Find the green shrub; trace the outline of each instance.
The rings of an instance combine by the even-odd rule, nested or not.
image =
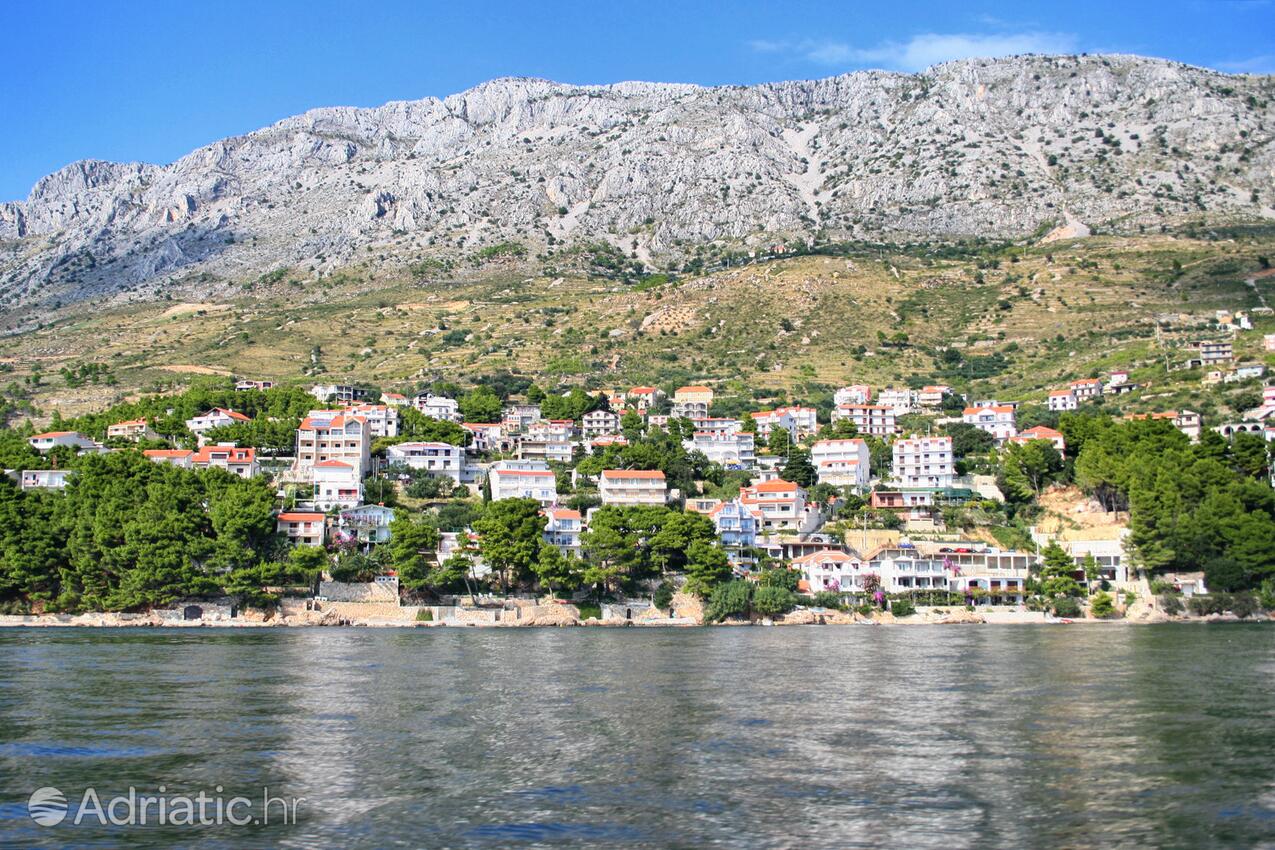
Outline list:
[[[1205,616],[1223,613],[1230,605],[1229,595],[1221,593],[1212,593],[1207,595],[1194,595],[1187,601],[1187,607],[1192,614],[1198,616]]]
[[[1237,618],[1244,619],[1258,613],[1259,609],[1258,603],[1255,597],[1249,593],[1238,593],[1233,596],[1230,610]]]
[[[870,603],[862,603],[854,607],[856,612],[856,613],[865,617],[870,616],[875,609],[875,606]]]
[[[1104,592],[1100,592],[1092,598],[1090,609],[1094,617],[1102,619],[1112,616],[1115,612],[1114,601],[1110,594]]]
[[[759,585],[763,587],[776,587],[785,589],[796,592],[800,578],[800,573],[795,570],[780,567],[763,571],[759,577]]]
[[[796,596],[792,591],[783,587],[762,585],[755,589],[753,596],[752,609],[756,614],[766,617],[780,616],[792,610],[796,604]]]
[[[897,617],[905,617],[910,616],[916,613],[916,607],[910,599],[903,598],[893,600],[890,604],[890,611]]]
[[[1161,579],[1157,578],[1150,581],[1150,589],[1152,594],[1156,596],[1160,596],[1168,594],[1180,594],[1180,592],[1172,583]]]
[[[601,609],[600,605],[594,602],[577,602],[574,606],[578,609],[581,620],[594,619],[601,619]]]
[[[1082,611],[1080,603],[1078,600],[1072,597],[1060,597],[1052,601],[1052,605],[1055,616],[1062,618],[1076,618],[1081,616]]]
[[[741,580],[733,580],[720,584],[714,588],[705,607],[705,622],[720,622],[731,617],[747,617],[753,592],[752,583]]]
[[[844,607],[842,601],[840,594],[834,591],[820,591],[813,596],[813,603],[815,606],[840,610]]]
[[[418,610],[415,620],[419,622],[429,622],[433,621],[433,612],[429,609]]]
[[[1167,614],[1176,616],[1181,614],[1184,610],[1184,606],[1180,596],[1173,593],[1163,593],[1158,598],[1158,602],[1162,610]]]

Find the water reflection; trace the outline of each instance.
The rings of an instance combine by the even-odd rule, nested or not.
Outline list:
[[[252,632],[0,630],[0,845],[37,846],[384,847],[618,846],[623,847],[1082,847],[1259,846],[1275,832],[1275,630],[1258,625],[1158,626],[823,628],[674,630],[265,630]],[[174,789],[273,790],[306,798],[297,827],[166,830],[34,825],[24,800],[34,788],[52,784],[74,797],[87,785],[111,794],[161,785]]]

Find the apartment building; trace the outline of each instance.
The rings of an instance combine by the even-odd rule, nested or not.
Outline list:
[[[493,464],[488,471],[488,482],[492,500],[519,498],[535,499],[543,506],[556,504],[558,496],[556,489],[556,476],[542,460],[502,460]]]
[[[502,423],[507,433],[522,432],[541,419],[541,408],[535,404],[510,404],[503,409]]]
[[[918,401],[918,394],[907,388],[887,388],[880,391],[877,400],[878,405],[891,408],[898,414],[905,414],[914,410]]]
[[[370,434],[372,438],[393,437],[399,435],[399,412],[394,406],[383,404],[359,404],[346,408],[343,412],[351,415],[362,416],[365,420]]]
[[[897,430],[896,413],[893,408],[883,405],[861,404],[863,405],[840,405],[832,410],[832,422],[847,420],[852,422],[860,434],[885,437],[894,435]]]
[[[668,498],[667,483],[663,472],[658,470],[611,470],[602,470],[599,485],[599,491],[603,505],[626,506],[651,505],[666,505]]]
[[[360,478],[370,469],[370,452],[371,436],[364,417],[329,411],[312,411],[298,426],[296,461],[299,468],[310,467],[328,460],[340,460],[351,464],[357,471]]]
[[[687,451],[700,451],[711,461],[728,468],[747,469],[752,467],[756,461],[754,434],[741,431],[727,432],[695,431],[692,440],[682,442]]]
[[[426,472],[429,477],[438,478],[449,478],[455,483],[460,483],[463,475],[464,459],[464,451],[461,447],[446,443],[429,441],[399,443],[385,448],[387,461],[392,464],[402,464],[412,469]]]
[[[583,528],[583,520],[579,511],[563,508],[549,508],[542,512],[546,519],[546,525],[542,536],[545,544],[556,547],[565,555],[581,556],[581,535]]]
[[[1017,434],[1015,405],[1006,405],[994,404],[987,406],[966,407],[963,411],[963,422],[974,426],[990,434],[999,444]]]
[[[750,509],[736,499],[727,502],[723,502],[710,509],[708,515],[713,521],[718,539],[732,561],[738,563],[752,560],[749,551],[757,546],[758,520]]]
[[[760,532],[780,531],[802,531],[809,523],[805,490],[794,483],[778,478],[741,488],[739,501],[757,517]]]
[[[895,485],[904,488],[948,488],[953,486],[955,475],[952,437],[918,436],[914,434],[909,438],[895,440],[892,449],[892,480]]]
[[[347,509],[358,506],[363,500],[362,476],[352,463],[340,460],[327,460],[316,463],[312,468],[313,504],[317,510]]]
[[[1070,388],[1078,402],[1089,401],[1101,397],[1103,389],[1101,380],[1094,378],[1078,379],[1070,382]]]
[[[195,434],[201,446],[206,434],[213,429],[225,427],[240,423],[250,422],[251,418],[239,412],[222,408],[215,408],[196,416],[185,422],[187,429]]]
[[[283,534],[292,545],[303,545],[322,546],[325,538],[326,518],[325,513],[304,511],[287,511],[277,515],[276,533]]]
[[[861,439],[831,439],[816,441],[811,448],[811,460],[817,472],[819,482],[839,487],[866,488],[870,479],[870,454],[866,442]]]
[[[674,393],[671,416],[694,419],[707,417],[714,398],[714,391],[706,386],[696,385],[689,385],[677,389]]]
[[[658,405],[665,395],[659,388],[648,386],[632,387],[625,396],[639,412],[644,413]]]
[[[932,409],[941,407],[945,398],[952,393],[951,387],[944,385],[931,385],[924,386],[917,392],[916,399],[917,405],[923,408]]]
[[[834,394],[834,402],[835,406],[869,404],[872,400],[872,388],[867,385],[851,385],[838,389]]]
[[[585,414],[582,418],[582,437],[587,441],[599,437],[619,433],[620,429],[620,415],[608,410],[595,410]]]
[[[367,391],[351,385],[342,385],[332,384],[324,385],[320,384],[311,388],[310,394],[322,403],[330,403],[343,406],[352,404],[367,399]]]

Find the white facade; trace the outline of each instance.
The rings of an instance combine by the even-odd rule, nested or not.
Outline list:
[[[579,557],[581,550],[580,538],[583,528],[581,513],[575,510],[560,508],[550,508],[545,511],[546,526],[542,536],[545,543],[556,547],[565,555],[572,555]]]
[[[596,410],[585,414],[582,419],[582,432],[585,440],[591,440],[597,437],[620,433],[620,416],[608,410]]]
[[[296,462],[299,467],[313,466],[327,460],[341,460],[353,465],[360,476],[370,469],[370,453],[371,435],[363,417],[328,411],[312,411],[298,426]]]
[[[842,405],[833,409],[831,421],[849,420],[854,424],[860,434],[885,437],[895,434],[897,429],[895,409],[882,405]]]
[[[19,483],[22,490],[40,489],[57,490],[64,489],[70,477],[74,474],[74,470],[60,469],[51,469],[47,470],[21,470],[19,478]]]
[[[1076,395],[1070,390],[1050,391],[1048,398],[1048,410],[1057,412],[1072,411],[1078,409],[1078,401]]]
[[[403,464],[413,469],[425,471],[431,478],[450,478],[456,483],[460,483],[464,464],[464,449],[447,443],[422,441],[402,443],[385,448],[388,462],[395,464]]]
[[[312,471],[312,482],[314,487],[313,504],[316,509],[325,511],[337,508],[352,508],[361,504],[363,497],[362,481],[358,470],[349,463],[337,460],[329,460],[315,464]]]
[[[891,408],[898,414],[908,413],[915,408],[917,401],[917,394],[906,388],[887,388],[880,391],[877,400],[878,405]]]
[[[963,422],[974,426],[990,434],[998,443],[1003,442],[1017,434],[1015,408],[1009,405],[991,405],[983,407],[966,407],[963,412]]]
[[[44,453],[56,447],[68,447],[79,451],[96,451],[103,448],[93,440],[76,432],[59,431],[38,434],[28,438],[28,443],[40,453]]]
[[[666,505],[668,496],[666,480],[663,472],[656,470],[603,470],[599,483],[599,491],[603,505],[627,506],[648,505]]]
[[[727,433],[703,432],[696,431],[692,440],[682,442],[687,451],[698,451],[704,454],[710,462],[717,463],[725,467],[747,469],[752,467],[756,461],[754,434],[740,431]]]
[[[360,416],[365,419],[370,434],[372,438],[386,437],[393,437],[399,435],[399,413],[395,407],[383,404],[376,405],[370,404],[361,404],[346,408],[343,412],[348,414]]]
[[[813,444],[811,451],[811,460],[818,474],[818,482],[840,487],[866,488],[870,479],[870,453],[866,442],[861,439],[835,439],[818,441]]]
[[[909,438],[896,440],[893,445],[892,479],[897,486],[908,488],[947,488],[953,485],[955,475],[952,437],[921,437],[914,435]]]
[[[502,460],[495,463],[488,471],[488,480],[492,501],[519,498],[534,499],[544,506],[554,505],[557,501],[556,480],[555,474],[541,461]]]
[[[836,406],[863,404],[869,404],[872,400],[872,391],[869,385],[851,385],[838,389],[834,394],[834,402]]]
[[[414,399],[414,407],[425,416],[439,420],[457,422],[463,421],[456,400],[423,392]]]
[[[236,411],[220,408],[216,408],[185,421],[186,427],[202,441],[205,434],[215,428],[226,427],[239,423],[246,423],[251,421],[250,417]]]

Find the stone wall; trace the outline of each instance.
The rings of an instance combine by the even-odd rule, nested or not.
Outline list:
[[[329,581],[320,582],[319,595],[325,597],[331,602],[393,603],[397,606],[399,597],[398,580],[387,581],[352,583]]]

